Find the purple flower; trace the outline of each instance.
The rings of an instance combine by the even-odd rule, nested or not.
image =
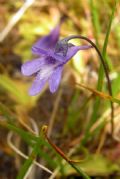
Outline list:
[[[38,42],[33,45],[32,50],[33,53],[38,55],[42,57],[40,57],[36,59],[28,61],[23,64],[21,68],[22,74],[26,76],[30,76],[34,74],[36,74],[35,80],[34,81],[29,91],[29,94],[32,96],[37,95],[42,89],[48,80],[50,92],[53,93],[57,90],[61,80],[62,72],[64,66],[79,50],[83,50],[91,48],[92,47],[87,45],[81,46],[75,46],[72,44],[68,44],[68,46],[67,51],[65,48],[63,43],[63,46],[59,47],[59,50],[56,51],[56,48],[55,48],[59,38],[60,27],[61,23],[59,23],[48,35],[41,38]],[[64,51],[66,51],[66,52],[64,55]]]

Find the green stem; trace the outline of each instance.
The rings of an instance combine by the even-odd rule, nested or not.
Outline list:
[[[79,170],[74,164],[69,162],[70,166],[76,170],[78,174],[79,172],[80,176],[81,176],[85,179],[91,179],[91,177],[90,177],[84,172],[83,171],[80,167]]]

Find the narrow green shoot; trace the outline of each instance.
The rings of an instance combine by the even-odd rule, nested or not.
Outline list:
[[[97,96],[94,104],[94,107],[92,107],[96,110],[93,110],[93,113],[91,119],[86,128],[86,132],[85,134],[84,143],[86,143],[86,142],[85,138],[87,139],[89,135],[89,130],[94,123],[95,121],[96,123],[99,108],[100,102],[99,96],[98,98]],[[102,54],[103,58],[106,59],[106,53],[108,42],[108,40],[109,36],[112,23],[115,11],[116,6],[116,2],[113,8],[112,13],[113,14],[111,14],[109,23],[105,39],[103,47]],[[97,89],[98,91],[102,91],[103,85],[104,73],[102,63],[100,66],[98,77]],[[92,4],[94,2],[91,0]],[[105,63],[107,63],[107,62],[105,59]]]

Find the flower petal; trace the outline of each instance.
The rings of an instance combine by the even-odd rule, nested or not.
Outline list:
[[[66,62],[72,58],[79,50],[85,50],[93,47],[90,45],[83,45],[81,46],[72,46],[68,48],[67,54],[65,58],[65,62]]]
[[[49,82],[49,84],[50,92],[53,93],[56,91],[59,85],[61,78],[63,67],[63,65],[59,66],[58,66],[54,71],[50,77]]]
[[[49,51],[36,46],[33,46],[32,49],[32,53],[38,55],[49,55],[48,52]]]
[[[46,63],[45,58],[40,58],[32,60],[26,62],[22,65],[21,70],[22,74],[26,76],[29,76],[39,71],[45,64]]]
[[[90,45],[74,46],[73,44],[73,46],[69,46],[68,49],[66,56],[63,56],[63,54],[61,55],[56,53],[50,52],[50,55],[58,61],[64,63],[65,63],[69,60],[80,50],[86,50],[90,48],[92,48],[92,46]]]
[[[34,96],[41,92],[41,91],[43,88],[47,80],[47,78],[42,79],[40,78],[40,74],[38,73],[30,89],[29,90],[29,95]]]
[[[34,44],[32,48],[32,52],[35,54],[45,54],[45,50],[48,50],[50,47],[50,49],[54,48],[59,38],[60,28],[60,23],[50,32],[51,33],[41,38]]]

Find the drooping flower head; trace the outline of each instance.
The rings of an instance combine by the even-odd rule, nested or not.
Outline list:
[[[64,40],[64,39],[59,41],[59,36],[60,32],[61,20],[60,22],[49,34],[45,36],[40,39],[33,45],[32,50],[33,53],[41,57],[39,57],[33,60],[28,61],[23,64],[21,68],[21,70],[22,74],[26,76],[30,76],[34,74],[36,74],[35,80],[34,80],[32,85],[29,91],[29,94],[32,96],[36,95],[41,92],[42,89],[48,80],[50,92],[53,93],[57,90],[61,80],[62,72],[64,66],[79,50],[83,50],[91,48],[91,46],[90,45],[76,46]]]

